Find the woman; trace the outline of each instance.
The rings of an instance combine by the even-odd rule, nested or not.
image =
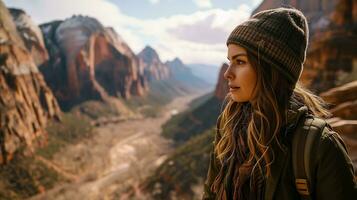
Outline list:
[[[302,87],[298,81],[303,69],[308,41],[308,27],[306,19],[300,11],[290,8],[278,8],[260,12],[235,28],[230,35],[227,41],[229,66],[224,75],[228,82],[230,88],[226,100],[225,107],[217,122],[217,130],[204,192],[203,199],[279,199],[286,200],[303,198],[344,200],[357,199],[357,189],[353,166],[342,140],[336,132],[328,125],[320,131],[309,156],[311,160],[308,167],[311,178],[309,185],[310,191],[306,197],[299,194],[295,181],[292,150],[293,136],[299,132],[309,118],[315,119],[329,116],[329,112],[324,107],[323,101],[317,96]]]

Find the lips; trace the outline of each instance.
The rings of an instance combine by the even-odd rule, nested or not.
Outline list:
[[[229,85],[229,89],[230,91],[234,91],[240,89],[240,87]]]

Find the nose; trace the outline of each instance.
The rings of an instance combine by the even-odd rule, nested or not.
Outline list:
[[[224,78],[228,80],[232,80],[234,78],[233,75],[234,77],[233,73],[231,73],[230,67],[231,69],[230,64],[224,73]]]

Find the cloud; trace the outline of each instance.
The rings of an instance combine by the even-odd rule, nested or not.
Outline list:
[[[219,28],[213,27],[211,25],[213,21],[215,16],[211,15],[209,16],[203,20],[191,25],[184,25],[171,29],[168,30],[171,34],[176,36],[177,38],[202,43],[222,43],[225,35],[226,35],[226,32]]]
[[[211,0],[193,0],[193,1],[198,7],[199,8],[210,8],[212,7],[212,3]]]
[[[214,44],[221,43],[225,43],[226,38],[231,30],[238,24],[245,19],[249,17],[249,8],[246,6],[242,6],[236,10],[225,11],[218,9],[205,12],[205,16],[202,20],[197,16],[197,21],[193,20],[190,24],[180,25],[168,30],[170,33],[180,39],[201,43]]]
[[[218,9],[212,9],[196,12],[189,15],[177,15],[166,18],[161,18],[154,21],[145,21],[141,30],[153,30],[146,34],[152,34],[152,36],[158,38],[158,41],[151,45],[156,49],[157,49],[162,59],[172,59],[177,56],[187,63],[202,63],[219,65],[226,60],[226,46],[225,41],[232,30],[240,23],[249,17],[251,11],[248,6],[242,5],[235,9],[228,10]]]
[[[252,0],[252,6],[255,7],[259,6],[261,4],[262,0]]]
[[[135,53],[139,53],[146,45],[152,46],[159,54],[162,61],[170,60],[176,57],[180,57],[185,63],[193,63],[212,64],[219,65],[226,60],[226,48],[225,41],[231,31],[240,23],[245,19],[249,17],[252,8],[245,5],[227,10],[221,9],[208,9],[199,11],[186,15],[176,15],[154,19],[140,19],[126,15],[114,4],[107,0],[64,0],[60,1],[55,4],[45,0],[21,1],[6,0],[4,4],[14,7],[22,8],[38,23],[42,23],[57,19],[64,19],[76,14],[86,15],[97,18],[103,25],[113,27],[120,36],[125,40]]]
[[[156,4],[160,2],[160,0],[150,0],[148,1],[152,4]]]

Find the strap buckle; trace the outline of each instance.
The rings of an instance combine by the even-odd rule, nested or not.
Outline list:
[[[296,179],[295,182],[297,190],[299,194],[305,196],[309,196],[310,194],[309,190],[308,183],[307,179]]]

